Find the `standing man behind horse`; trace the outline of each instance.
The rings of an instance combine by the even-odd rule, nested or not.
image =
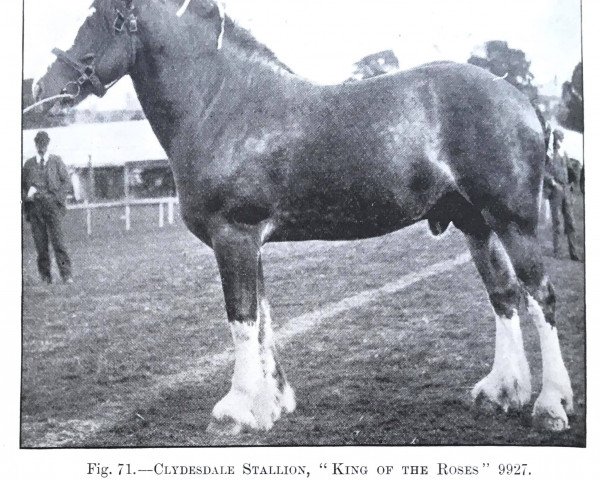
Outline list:
[[[66,210],[66,196],[71,187],[70,179],[66,167],[59,156],[48,154],[49,136],[45,131],[39,131],[34,138],[37,155],[27,160],[23,166],[22,179],[22,198],[24,205],[26,220],[30,222],[37,255],[38,270],[42,280],[47,283],[52,283],[51,262],[49,251],[49,242],[51,242],[60,274],[62,279],[65,283],[72,283],[71,262],[65,246],[62,224],[62,219]]]
[[[575,246],[575,231],[572,204],[571,190],[569,184],[569,158],[562,145],[564,138],[563,132],[556,128],[553,133],[554,138],[552,147],[548,156],[544,182],[544,190],[550,202],[551,213],[553,226],[553,242],[554,254],[557,259],[560,255],[561,220],[560,219],[561,212],[564,220],[564,232],[567,236],[570,258],[575,261],[579,261],[580,259]]]

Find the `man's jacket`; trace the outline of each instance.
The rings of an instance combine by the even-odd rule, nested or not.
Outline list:
[[[70,177],[66,167],[59,156],[50,154],[47,159],[45,165],[45,169],[47,177],[47,187],[49,195],[56,201],[58,205],[64,208],[66,205],[66,197],[72,187]],[[29,203],[27,200],[27,194],[30,188],[33,184],[34,169],[37,168],[37,157],[32,157],[25,162],[22,172],[22,198],[26,210]]]
[[[565,187],[569,182],[568,164],[569,158],[567,154],[562,149],[558,150],[555,149],[553,155],[547,158],[544,180],[544,184],[545,188],[551,188],[553,181]]]

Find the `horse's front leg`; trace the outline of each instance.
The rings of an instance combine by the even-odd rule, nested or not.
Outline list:
[[[265,290],[262,263],[261,257],[259,255],[258,276],[259,339],[260,356],[263,374],[266,388],[263,391],[265,404],[274,406],[273,412],[274,420],[278,419],[282,412],[286,412],[290,413],[294,411],[296,406],[294,391],[288,383],[283,369],[277,358],[276,346],[273,337],[273,333],[271,320],[270,307]]]
[[[284,374],[275,357],[268,303],[264,294],[264,290],[260,254],[260,235],[253,231],[242,231],[228,227],[213,237],[213,246],[221,276],[227,313],[235,348],[235,363],[230,392],[213,407],[212,420],[208,428],[209,432],[214,433],[235,435],[245,430],[268,430],[284,411],[292,411],[295,406],[293,391],[288,385]]]

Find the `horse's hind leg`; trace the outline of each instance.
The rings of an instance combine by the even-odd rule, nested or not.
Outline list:
[[[539,334],[543,366],[543,383],[541,392],[534,405],[533,414],[535,423],[544,428],[556,431],[564,430],[569,426],[567,414],[573,412],[573,395],[570,380],[562,358],[555,319],[555,298],[553,286],[546,276],[542,258],[541,249],[533,228],[525,229],[511,223],[507,228],[500,230],[500,237],[505,246],[515,268],[517,275],[524,285],[527,292],[528,308]]]
[[[491,404],[504,410],[519,410],[531,399],[531,384],[529,367],[524,350],[518,310],[521,294],[521,288],[507,253],[496,235],[488,226],[479,212],[469,205],[465,205],[461,208],[459,217],[453,219],[454,223],[466,236],[473,260],[484,283],[491,303],[495,312],[496,336],[495,354],[492,368],[489,374],[476,384],[472,391],[472,396],[477,404]]]
[[[224,232],[213,237],[213,246],[221,275],[227,312],[235,347],[235,362],[230,391],[213,407],[212,420],[208,428],[209,432],[223,434],[237,434],[247,429],[269,430],[283,411],[292,411],[295,406],[293,390],[288,385],[282,370],[275,358],[268,304],[264,296],[264,292],[260,254],[259,234],[236,231],[227,227]]]

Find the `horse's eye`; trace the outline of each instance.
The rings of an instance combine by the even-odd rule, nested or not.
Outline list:
[[[87,53],[89,54],[85,54],[81,59],[82,62],[85,63],[91,63],[93,62],[95,58],[95,54],[93,53]]]

